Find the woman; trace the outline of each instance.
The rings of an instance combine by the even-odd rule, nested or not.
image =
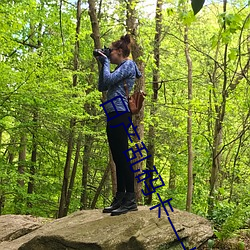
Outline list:
[[[107,91],[107,101],[108,101],[120,95],[121,97],[114,100],[114,104],[116,108],[117,112],[111,102],[108,102],[105,106],[107,113],[107,117],[111,118],[117,116],[111,120],[107,120],[106,130],[109,144],[116,167],[117,191],[110,206],[104,208],[103,213],[111,213],[112,216],[126,213],[130,211],[138,211],[134,190],[134,173],[130,168],[130,164],[125,156],[124,151],[128,150],[128,136],[124,126],[111,127],[123,123],[128,129],[131,125],[129,117],[132,119],[132,115],[129,110],[124,84],[126,82],[129,92],[131,91],[134,84],[135,78],[141,77],[141,74],[135,62],[129,59],[131,39],[129,35],[125,35],[120,38],[120,40],[113,42],[110,48],[110,59],[102,53],[96,58],[101,62],[102,66],[99,77],[98,90],[101,91]],[[115,71],[111,73],[110,70],[110,63],[117,65]],[[129,160],[128,153],[127,156]]]

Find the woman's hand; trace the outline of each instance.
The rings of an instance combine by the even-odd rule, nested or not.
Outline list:
[[[108,59],[106,55],[99,51],[97,52],[101,55],[99,56],[97,56],[96,59],[102,64],[104,64],[105,60]]]

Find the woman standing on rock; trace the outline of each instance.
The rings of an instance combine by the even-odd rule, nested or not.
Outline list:
[[[130,211],[137,211],[136,197],[134,191],[134,174],[130,167],[130,163],[128,162],[124,152],[128,150],[128,136],[124,126],[118,126],[116,125],[124,123],[127,129],[132,125],[129,120],[129,116],[132,120],[132,115],[129,110],[127,97],[124,87],[124,83],[127,84],[129,93],[131,91],[134,84],[135,78],[141,77],[141,74],[135,62],[129,59],[131,39],[129,35],[125,35],[118,40],[112,43],[109,49],[110,53],[109,57],[101,53],[97,57],[97,59],[102,65],[99,76],[98,91],[107,91],[107,101],[108,101],[120,95],[122,97],[115,99],[113,103],[109,102],[104,106],[107,113],[107,123],[106,130],[109,144],[116,167],[117,191],[110,206],[103,209],[103,213],[111,213],[112,216],[126,213]],[[118,65],[117,66],[114,72],[110,72],[110,63]],[[116,111],[113,105],[113,104],[116,106]]]

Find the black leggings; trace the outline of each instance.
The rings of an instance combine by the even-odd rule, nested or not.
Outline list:
[[[130,162],[127,162],[127,158],[123,152],[128,150],[128,136],[125,129],[123,125],[121,125],[115,128],[111,128],[109,127],[124,123],[126,127],[131,124],[128,118],[129,117],[132,119],[131,113],[127,112],[107,122],[106,130],[109,144],[111,150],[112,156],[116,166],[117,188],[117,192],[134,192],[134,172],[130,168]],[[107,115],[111,118],[117,115],[116,112],[112,112]]]

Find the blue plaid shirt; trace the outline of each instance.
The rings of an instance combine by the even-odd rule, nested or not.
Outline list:
[[[102,68],[100,72],[98,86],[98,91],[107,91],[107,101],[108,101],[120,95],[124,102],[119,98],[115,99],[113,102],[118,112],[119,111],[124,111],[129,110],[128,103],[124,86],[125,79],[128,87],[129,93],[130,93],[133,87],[136,78],[140,78],[142,75],[137,66],[135,62],[131,60],[126,60],[116,67],[116,69],[112,72],[110,72],[110,60],[106,57],[103,62]],[[111,102],[107,102],[104,106],[108,114],[109,113],[115,110]]]

